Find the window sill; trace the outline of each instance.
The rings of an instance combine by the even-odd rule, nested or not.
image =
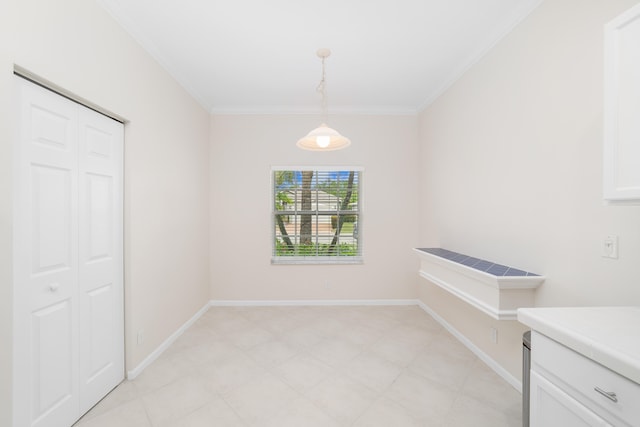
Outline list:
[[[357,257],[272,257],[271,262],[272,265],[352,265],[365,264],[362,255]]]

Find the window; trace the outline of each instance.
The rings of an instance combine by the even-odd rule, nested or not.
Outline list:
[[[361,222],[362,209],[361,202],[362,169],[358,168],[343,168],[273,168],[272,173],[272,220],[273,224],[272,263],[307,263],[311,264],[328,263],[362,263],[361,236],[362,231]]]

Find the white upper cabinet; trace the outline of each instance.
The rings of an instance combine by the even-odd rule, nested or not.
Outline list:
[[[637,5],[605,25],[604,104],[604,199],[612,201],[640,201],[640,5]]]

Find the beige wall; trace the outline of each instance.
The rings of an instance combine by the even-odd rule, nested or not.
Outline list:
[[[331,125],[352,140],[352,145],[342,151],[322,153],[299,150],[294,143],[318,124],[318,117],[289,115],[241,116],[218,115],[212,118],[211,156],[211,297],[215,300],[280,300],[329,299],[346,300],[415,298],[415,279],[418,263],[411,249],[417,245],[418,173],[417,116],[330,116]],[[270,172],[272,166],[304,166],[309,165],[364,166],[362,234],[365,263],[361,265],[314,266],[310,265],[271,265],[271,223]]]
[[[69,91],[127,119],[125,130],[125,281],[126,351],[127,369],[132,369],[208,301],[208,170],[209,114],[200,106],[93,1],[74,0],[4,1],[0,26],[0,114],[0,249],[0,425],[10,425],[11,407],[11,201],[11,119],[11,92],[14,63]],[[146,341],[141,345],[134,344],[135,332],[145,329]]]
[[[420,132],[422,147],[421,244],[436,245],[545,275],[547,280],[537,293],[537,306],[611,305],[640,305],[640,206],[604,206],[602,195],[603,24],[638,2],[630,0],[547,0],[421,115]],[[489,328],[497,322],[471,310],[461,302],[420,279],[419,286],[422,300],[516,376],[520,376],[520,327],[509,322],[499,322],[499,345],[490,344]],[[619,235],[619,260],[601,258],[601,246],[606,234]]]
[[[0,75],[5,77],[0,78],[0,426],[10,426],[12,414],[11,403],[12,381],[11,383],[12,367],[12,289],[12,222],[11,199],[12,149],[9,141],[11,130],[13,112],[9,96],[12,90],[12,81],[9,77],[13,69],[13,65],[6,59],[10,57],[7,34],[13,28],[13,23],[3,5],[3,11],[0,15],[0,67]]]

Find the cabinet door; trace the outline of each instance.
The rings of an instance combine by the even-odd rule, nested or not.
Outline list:
[[[560,389],[535,371],[532,370],[530,380],[530,427],[570,427],[607,426],[611,427],[611,425]]]

